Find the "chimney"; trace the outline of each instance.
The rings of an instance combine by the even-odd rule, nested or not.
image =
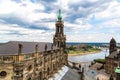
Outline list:
[[[23,45],[22,44],[18,44],[18,54],[21,54],[22,52]]]
[[[36,44],[35,47],[36,54],[38,52],[38,48],[39,48],[38,44]]]
[[[47,51],[47,44],[45,44],[45,51]]]

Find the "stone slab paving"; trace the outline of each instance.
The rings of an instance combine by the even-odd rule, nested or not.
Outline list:
[[[87,64],[86,62],[86,64],[82,64],[82,68],[83,66],[85,70],[84,69],[85,80],[97,80],[98,76],[99,78],[99,80],[109,80],[109,76],[111,75],[106,74],[104,70],[105,69],[97,70],[97,67],[103,66],[101,64],[97,63],[93,65],[90,67],[88,66],[91,64]]]

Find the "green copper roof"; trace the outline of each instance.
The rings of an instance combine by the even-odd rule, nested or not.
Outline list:
[[[120,73],[120,67],[117,67],[115,71],[116,73]]]
[[[62,18],[61,13],[61,9],[59,9],[58,19],[60,22]]]

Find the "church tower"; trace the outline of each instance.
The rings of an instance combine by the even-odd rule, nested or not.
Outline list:
[[[59,8],[59,12],[56,24],[55,23],[56,29],[56,30],[53,41],[55,46],[57,46],[57,47],[65,49],[66,45],[66,36],[64,34],[64,25],[62,20],[61,11]]]
[[[110,54],[115,51],[117,51],[116,42],[114,38],[112,38],[110,42],[109,52]]]

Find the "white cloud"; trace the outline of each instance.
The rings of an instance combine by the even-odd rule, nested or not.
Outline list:
[[[40,15],[42,15],[42,17],[48,16],[43,14],[42,13],[38,14],[36,14],[35,10],[39,10],[43,11],[44,9],[44,5],[30,2],[29,0],[21,0],[23,1],[19,3],[13,2],[15,1],[7,0],[9,1],[2,0],[2,2],[0,4],[0,16],[8,15],[11,16],[16,16],[22,20],[26,22],[31,22],[35,20],[39,20],[40,19]]]
[[[74,31],[77,30],[79,31],[79,29],[86,30],[90,29],[91,27],[91,25],[87,24],[75,23],[74,24],[72,23],[65,22],[65,26],[67,26],[69,28],[74,29]]]
[[[77,36],[77,34],[73,36],[74,35],[68,35],[67,37],[67,41],[69,42],[73,41],[71,42],[109,42],[112,37],[114,37],[118,43],[120,35],[118,34],[108,34],[100,33],[94,34],[88,33],[90,34],[78,34]]]
[[[104,19],[108,18],[106,19],[116,18],[120,17],[120,13],[119,15],[120,11],[120,3],[119,3],[115,0],[113,1],[111,1],[108,6],[108,8],[103,11],[99,12],[96,12],[95,14],[95,18],[99,20],[100,19]]]
[[[48,41],[46,42],[52,41],[51,37],[48,38],[47,36],[51,36],[52,33],[51,32],[49,33],[44,30],[39,30],[27,29],[17,25],[18,24],[11,24],[13,25],[9,24],[7,25],[3,24],[0,24],[0,28],[1,26],[0,31],[0,36],[2,37],[2,41],[8,41],[12,40],[13,41],[17,40],[24,41],[43,41],[41,42],[46,41]],[[12,35],[10,34],[14,32],[17,32],[21,34],[21,35],[16,34],[12,34]],[[44,40],[45,39],[47,40]]]
[[[9,0],[0,0],[0,38],[4,40],[1,41],[17,40],[38,41],[48,41],[52,42],[53,34],[54,34],[53,30],[55,30],[55,22],[57,18],[57,12],[60,7],[62,10],[62,14],[64,22],[66,34],[67,34],[67,41],[78,41],[82,42],[84,41],[86,42],[91,41],[95,42],[94,41],[98,42],[101,41],[109,41],[110,38],[115,36],[118,40],[120,36],[119,36],[114,28],[118,28],[120,27],[119,22],[120,24],[120,3],[115,0],[110,0],[112,1],[106,0],[107,1],[101,0],[71,0],[73,1],[67,0],[58,0],[54,2],[50,3],[47,2],[43,4],[41,1],[38,4],[37,2],[33,3],[29,0],[21,0],[21,2],[17,2]],[[104,22],[99,22],[95,24],[90,24],[91,16],[95,15],[95,21],[99,20]],[[105,27],[109,29],[108,30],[109,33],[105,34],[104,29]],[[38,28],[39,29],[33,29],[29,27],[32,25]],[[12,35],[8,33],[15,33],[13,32],[21,34],[26,34],[24,35],[12,34]],[[51,29],[46,31],[45,29],[40,29],[42,28],[44,28]],[[50,8],[51,8],[50,11],[47,12],[47,8],[49,11],[49,9]],[[18,21],[22,22],[18,24],[17,21],[20,22]],[[15,23],[12,23],[12,19],[14,22]],[[48,4],[49,6],[49,8],[48,8]],[[21,23],[23,22],[24,24]],[[98,37],[101,36],[103,37]]]
[[[120,28],[120,23],[119,25],[120,21],[120,18],[116,19],[108,20],[108,21],[101,23],[103,24],[98,25],[101,26],[111,28],[118,28],[116,27]]]

